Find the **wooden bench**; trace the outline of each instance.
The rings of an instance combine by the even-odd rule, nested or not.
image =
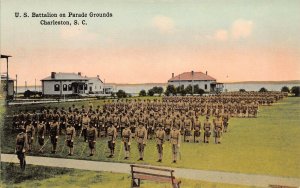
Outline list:
[[[180,185],[181,181],[176,180],[175,176],[174,175],[174,170],[167,169],[163,168],[151,167],[147,166],[135,165],[130,165],[131,167],[132,180],[131,187],[134,188],[139,188],[140,186],[141,180],[148,180],[157,182],[170,183],[171,183],[172,187],[173,188],[180,188]]]

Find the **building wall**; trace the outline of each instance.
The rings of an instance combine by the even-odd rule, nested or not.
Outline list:
[[[43,89],[43,94],[46,95],[60,95],[60,94],[64,95],[68,95],[73,94],[73,89],[69,90],[69,85],[73,83],[75,81],[43,81],[43,85],[42,83]],[[54,87],[57,83],[61,89],[59,91],[55,91]],[[67,91],[64,91],[63,88],[65,84],[67,87]],[[82,93],[88,93],[88,88],[86,91],[82,90]]]
[[[184,85],[184,89],[185,88],[189,85],[198,85],[200,89],[202,89],[207,92],[210,92],[211,89],[210,84],[216,81],[192,81],[194,82],[190,81],[169,81],[168,84],[171,85],[175,85],[173,86],[177,87],[181,85]],[[205,90],[205,86],[206,84],[207,88]]]
[[[14,81],[13,80],[9,80],[8,83],[8,96],[13,96],[14,94]],[[6,89],[4,92],[5,87],[4,87],[6,83],[6,80],[1,80],[1,87],[3,88],[1,88],[3,91],[4,95],[6,95]]]
[[[100,79],[96,78],[91,78],[90,80],[89,78],[88,85],[88,92],[92,91],[94,93],[98,93],[103,94],[104,89],[104,85],[101,81]]]

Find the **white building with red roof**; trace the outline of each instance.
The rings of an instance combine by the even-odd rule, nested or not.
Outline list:
[[[207,74],[207,70],[206,73],[200,72],[189,71],[191,72],[185,72],[178,75],[174,76],[174,73],[172,73],[172,79],[171,77],[168,81],[168,85],[174,85],[175,87],[182,86],[185,88],[190,85],[193,86],[198,85],[200,89],[202,89],[206,92],[218,92],[222,91],[223,87],[223,83],[218,83],[216,79],[213,77]]]

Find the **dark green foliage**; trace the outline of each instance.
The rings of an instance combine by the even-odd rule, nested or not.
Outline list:
[[[300,86],[294,86],[293,88],[292,86],[291,93],[292,93],[296,96],[300,96]]]
[[[145,90],[141,90],[139,93],[139,96],[146,96],[146,91]]]
[[[266,88],[262,87],[259,91],[260,92],[267,92],[268,90]]]

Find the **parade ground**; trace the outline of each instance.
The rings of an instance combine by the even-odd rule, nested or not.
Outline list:
[[[164,146],[164,154],[162,163],[157,163],[157,154],[154,140],[148,140],[145,150],[145,158],[143,162],[137,161],[138,157],[137,146],[135,141],[132,142],[132,146],[131,155],[129,160],[124,160],[124,153],[120,139],[117,140],[116,147],[116,154],[114,158],[107,158],[108,154],[107,141],[105,138],[98,138],[96,145],[96,153],[93,157],[88,157],[88,148],[87,143],[83,142],[83,138],[75,138],[74,156],[67,156],[68,152],[64,144],[63,134],[59,140],[58,149],[56,154],[50,154],[51,145],[46,145],[44,154],[39,154],[34,144],[33,151],[28,155],[43,157],[64,158],[79,160],[76,164],[80,166],[87,161],[95,161],[110,162],[106,164],[128,165],[128,163],[134,163],[175,168],[175,175],[185,178],[204,181],[245,185],[262,186],[259,182],[252,179],[252,184],[247,184],[240,182],[235,183],[219,180],[217,174],[214,180],[205,178],[205,175],[195,178],[183,176],[184,172],[180,169],[198,170],[209,172],[229,173],[238,179],[239,175],[247,174],[250,177],[263,176],[283,178],[290,178],[295,179],[299,184],[300,172],[300,162],[298,158],[300,155],[300,144],[299,140],[300,126],[300,98],[294,97],[289,97],[281,100],[271,106],[260,106],[257,118],[231,118],[229,121],[229,130],[222,139],[222,144],[214,144],[212,138],[210,144],[198,143],[182,143],[180,150],[179,160],[176,164],[172,164],[170,143],[166,142]],[[28,108],[28,110],[39,109],[42,105],[33,105],[27,106],[9,106],[4,113],[7,117],[2,125],[1,146],[1,154],[13,154],[16,134],[11,132],[11,113]],[[55,106],[69,108],[73,103],[58,103],[60,104],[48,104],[54,108]],[[75,106],[89,105],[88,101],[74,103]],[[103,104],[103,100],[97,100],[92,102],[94,106]],[[201,116],[201,121],[205,118]],[[119,173],[127,173],[123,172],[115,171]],[[39,163],[30,163],[37,165]]]

